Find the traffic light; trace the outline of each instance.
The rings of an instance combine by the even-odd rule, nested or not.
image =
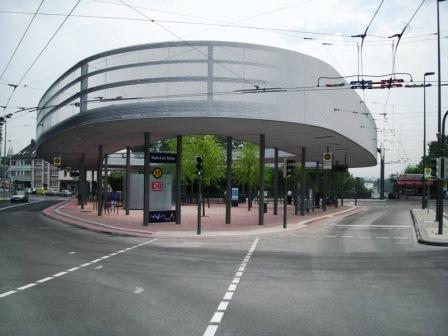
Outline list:
[[[350,81],[351,89],[372,89],[373,80],[361,80],[359,81]]]
[[[441,162],[440,158],[434,158],[436,159],[431,159],[430,166],[432,171],[432,175],[436,177],[436,179],[439,179],[440,177],[441,166]]]
[[[196,170],[197,176],[202,176],[203,172],[203,162],[202,158],[198,156],[196,159]]]
[[[295,161],[293,160],[286,160],[286,177],[292,176],[294,173],[295,165]]]
[[[388,89],[395,87],[401,87],[404,85],[400,84],[404,82],[404,80],[402,79],[396,79],[390,78],[387,80],[381,80],[380,88],[390,88]]]

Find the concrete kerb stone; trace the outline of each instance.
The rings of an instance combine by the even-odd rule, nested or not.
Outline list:
[[[434,246],[439,246],[448,247],[448,239],[441,240],[437,240],[431,239],[426,231],[427,230],[421,227],[425,224],[424,223],[420,223],[415,212],[422,210],[420,209],[411,209],[410,211],[417,238],[417,242],[421,244],[429,245]]]
[[[244,231],[216,231],[204,232],[199,236],[193,231],[185,232],[167,231],[151,232],[132,229],[126,229],[86,219],[80,218],[60,211],[71,201],[64,201],[45,209],[41,212],[47,217],[61,221],[67,224],[103,233],[115,234],[119,235],[135,237],[148,237],[172,239],[195,238],[220,238],[243,237],[248,236],[273,234],[291,231],[301,229],[305,227],[309,224],[320,220],[332,218],[346,213],[353,212],[342,218],[355,215],[363,211],[363,207],[357,206],[353,206],[348,209],[338,212],[313,218],[295,223],[289,223],[286,229],[277,226],[266,228],[260,228]],[[359,210],[354,212],[354,210]]]
[[[85,229],[89,229],[97,232],[120,235],[134,237],[154,237],[152,232],[130,229],[125,229],[86,219],[84,219],[61,212],[60,209],[62,209],[72,200],[68,200],[57,204],[43,210],[42,213],[47,217],[61,221],[67,224],[76,226]],[[53,211],[58,215],[54,215]],[[84,225],[89,223],[89,226]]]

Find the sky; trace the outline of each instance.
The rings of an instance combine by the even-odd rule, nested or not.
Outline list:
[[[215,40],[254,43],[294,50],[320,59],[330,64],[343,76],[359,74],[358,49],[360,39],[350,35],[363,34],[382,0],[300,0],[296,1],[234,0],[219,1],[211,0],[123,0],[160,24],[144,21],[140,15],[118,0],[82,0],[41,54],[42,50],[78,0],[44,0],[39,10],[12,59],[11,57],[34,14],[43,0],[0,0],[0,75],[0,106],[8,106],[2,113],[14,113],[8,124],[7,145],[17,152],[27,145],[36,133],[36,113],[15,113],[19,108],[36,106],[45,91],[63,72],[82,59],[99,52],[131,45],[164,41],[193,40]],[[395,72],[409,73],[417,84],[422,82],[424,72],[435,72],[436,76],[426,77],[434,86],[426,88],[427,142],[435,140],[437,128],[437,29],[436,0],[426,0],[414,18],[410,20],[423,0],[385,0],[369,27],[362,51],[362,73],[369,75],[391,74],[393,66],[393,52],[398,39],[388,37],[400,33],[409,22],[395,53]],[[419,163],[423,150],[423,88],[397,88],[389,90],[375,90],[357,91],[375,118],[378,130],[378,147],[384,144],[386,165],[385,170],[386,176],[403,171],[407,165]],[[441,55],[441,81],[448,81],[448,1],[440,3]],[[380,170],[378,166],[349,170],[356,176],[377,178]],[[442,114],[448,110],[448,86],[442,86]],[[13,88],[7,84],[19,84],[11,97]],[[398,78],[410,79],[408,74]]]

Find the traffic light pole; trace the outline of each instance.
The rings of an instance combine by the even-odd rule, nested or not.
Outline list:
[[[200,235],[201,233],[201,212],[202,194],[202,189],[201,191],[202,185],[202,176],[199,176],[198,183],[198,191],[197,210],[197,234]]]
[[[286,229],[287,227],[287,177],[285,173],[284,180],[284,189],[283,206],[283,228]]]

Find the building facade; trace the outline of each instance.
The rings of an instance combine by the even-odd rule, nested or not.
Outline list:
[[[31,139],[31,143],[16,154],[10,157],[10,166],[8,175],[15,184],[21,184],[24,188],[49,189],[53,189],[60,190],[60,182],[59,177],[60,169],[52,165],[38,156],[36,152],[36,141]]]

